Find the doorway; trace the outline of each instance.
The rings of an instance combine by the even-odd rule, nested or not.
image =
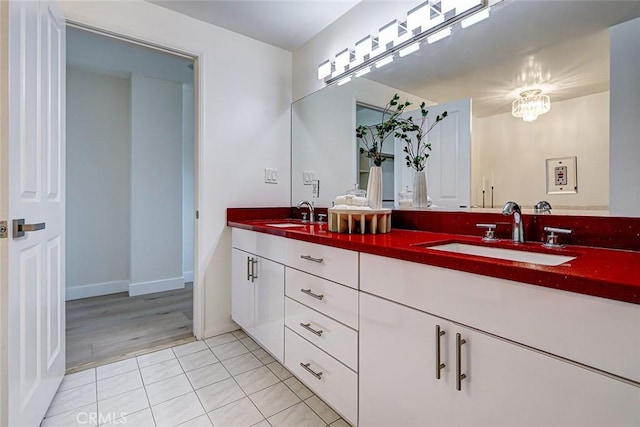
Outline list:
[[[66,314],[67,372],[115,361],[193,340],[195,204],[195,163],[194,58],[74,26],[67,28],[67,107]]]

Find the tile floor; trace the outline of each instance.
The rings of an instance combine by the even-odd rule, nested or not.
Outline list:
[[[229,333],[132,358],[65,376],[41,426],[62,426],[128,425],[138,427],[155,426],[214,427],[313,427],[317,426],[346,427],[347,423],[242,331]]]

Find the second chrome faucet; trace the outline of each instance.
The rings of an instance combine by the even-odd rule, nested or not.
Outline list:
[[[502,213],[507,216],[512,215],[513,219],[512,224],[512,238],[513,242],[518,243],[525,243],[524,234],[524,228],[522,219],[522,215],[520,206],[516,203],[512,201],[509,201],[504,205]]]
[[[298,203],[297,208],[300,209],[305,206],[308,207],[309,211],[309,222],[313,223],[315,219],[314,214],[314,209],[313,204],[307,201],[300,201],[302,202]]]

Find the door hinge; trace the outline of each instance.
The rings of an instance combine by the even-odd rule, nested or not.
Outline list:
[[[0,238],[7,238],[8,236],[8,224],[6,220],[2,220],[4,221],[0,221]]]
[[[195,218],[198,219],[199,219],[199,212],[197,209],[195,213]]]

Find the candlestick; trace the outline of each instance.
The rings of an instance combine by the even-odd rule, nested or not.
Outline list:
[[[485,191],[483,188],[482,193],[482,208],[485,208]]]
[[[491,189],[491,208],[494,208],[494,187],[492,184]]]

